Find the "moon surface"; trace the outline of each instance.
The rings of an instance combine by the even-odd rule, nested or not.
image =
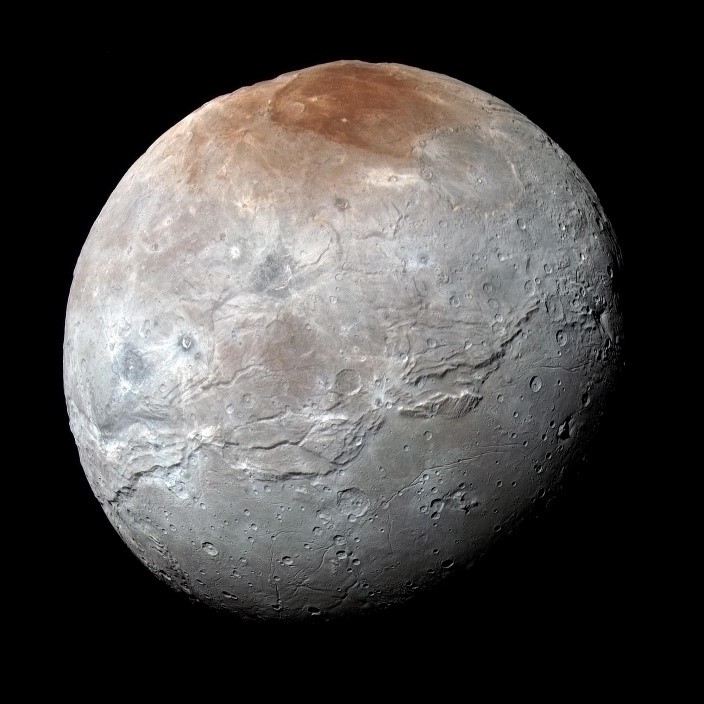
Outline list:
[[[613,231],[589,183],[568,156],[532,122],[503,102],[455,79],[407,66],[341,61],[290,73],[212,100],[162,135],[123,177],[96,220],[77,262],[65,318],[64,383],[70,422],[87,478],[110,521],[137,557],[167,583],[203,602],[255,618],[291,620],[356,614],[402,603],[472,566],[502,533],[511,532],[559,489],[564,476],[595,438],[620,370],[622,323],[615,278],[622,263]]]

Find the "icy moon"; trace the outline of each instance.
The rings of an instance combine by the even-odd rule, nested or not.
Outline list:
[[[206,603],[253,618],[293,620],[373,611],[406,601],[474,564],[502,532],[510,532],[554,491],[597,432],[621,366],[622,325],[615,280],[622,262],[612,229],[589,183],[568,156],[532,122],[503,102],[453,78],[401,65],[343,61],[302,69],[212,100],[162,135],[122,178],[91,229],[76,266],[65,322],[64,381],[70,423],[88,481],[112,524],[139,559],[168,584]]]

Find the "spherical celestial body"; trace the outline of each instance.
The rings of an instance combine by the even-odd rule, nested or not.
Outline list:
[[[95,222],[76,266],[65,323],[64,382],[71,427],[89,483],[111,522],[134,553],[159,577],[197,599],[251,617],[290,619],[353,614],[404,602],[470,566],[504,533],[532,514],[537,500],[556,491],[570,467],[594,437],[620,370],[622,322],[614,275],[621,265],[617,242],[592,188],[568,156],[528,119],[495,97],[448,77],[401,65],[338,61],[287,74],[210,101],[161,136],[123,177]]]

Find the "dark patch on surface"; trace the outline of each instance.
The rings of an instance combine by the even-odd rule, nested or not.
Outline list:
[[[120,372],[121,376],[133,384],[141,383],[147,375],[148,371],[147,365],[141,353],[134,349],[128,349],[123,353],[120,365]]]
[[[254,271],[254,287],[257,292],[267,292],[276,295],[281,295],[285,294],[290,285],[293,274],[293,262],[291,258],[284,253],[270,252],[263,260]]]
[[[394,157],[407,157],[417,140],[427,132],[447,122],[447,112],[428,94],[421,91],[422,84],[391,66],[356,63],[335,63],[304,71],[274,94],[270,115],[273,122],[284,127],[314,132],[331,141]]]

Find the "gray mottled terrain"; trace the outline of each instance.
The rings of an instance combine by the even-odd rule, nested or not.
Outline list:
[[[65,389],[71,424],[88,480],[113,525],[139,558],[168,583],[206,602],[251,616],[289,618],[352,613],[406,600],[476,561],[498,535],[529,514],[536,498],[550,495],[595,433],[619,368],[621,321],[612,279],[620,256],[608,223],[588,182],[564,152],[530,121],[501,101],[451,78],[400,65],[339,62],[306,69],[214,99],[168,131],[132,167],[114,191],[90,232],[76,267],[65,326]]]

